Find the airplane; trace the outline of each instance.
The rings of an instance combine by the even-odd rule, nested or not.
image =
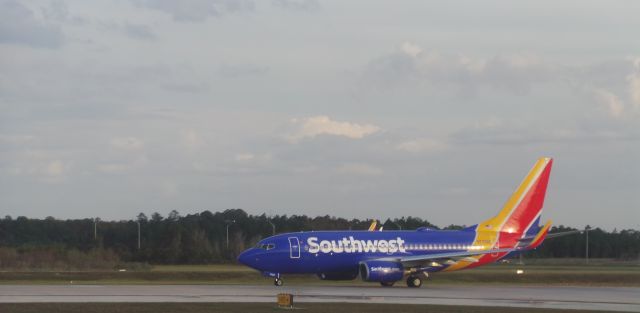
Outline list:
[[[551,224],[551,220],[540,226],[540,219],[553,160],[545,157],[539,159],[497,215],[475,225],[459,230],[440,230],[424,227],[409,231],[376,231],[373,223],[367,231],[320,231],[285,233],[269,237],[258,242],[256,246],[248,249],[239,255],[238,262],[261,272],[264,276],[273,278],[276,286],[283,286],[282,274],[316,274],[321,280],[354,280],[359,274],[364,281],[380,283],[384,287],[391,287],[397,282],[405,279],[408,287],[421,287],[423,279],[433,272],[447,272],[473,268],[500,260],[538,247],[546,239]]]

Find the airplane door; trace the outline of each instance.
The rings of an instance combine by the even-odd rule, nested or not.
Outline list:
[[[295,259],[300,258],[300,246],[299,241],[297,237],[289,237],[288,240],[289,240],[290,248],[290,258]]]

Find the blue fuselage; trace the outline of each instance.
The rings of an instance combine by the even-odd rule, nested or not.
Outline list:
[[[376,259],[402,257],[416,255],[435,254],[471,250],[476,234],[474,229],[471,227],[465,230],[455,231],[443,231],[427,229],[422,229],[415,231],[323,231],[290,233],[273,236],[260,241],[257,246],[244,251],[238,258],[240,262],[264,273],[276,273],[280,274],[293,273],[357,273],[360,262]],[[444,269],[445,265],[441,267],[434,267],[429,271],[438,271]]]

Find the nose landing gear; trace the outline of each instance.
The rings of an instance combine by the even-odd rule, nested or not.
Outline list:
[[[284,285],[283,284],[283,280],[281,278],[277,277],[275,278],[274,279],[274,285],[279,287],[280,286]]]

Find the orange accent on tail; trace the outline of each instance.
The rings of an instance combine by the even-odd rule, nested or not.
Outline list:
[[[553,160],[549,158],[540,158],[505,204],[501,211],[497,215],[478,224],[476,231],[476,237],[473,244],[484,250],[510,248],[516,247],[522,237],[540,214],[543,207],[545,196]],[[474,256],[478,261],[472,262],[460,261],[446,269],[446,271],[453,271],[458,269],[475,267],[498,260],[509,253],[497,253]],[[538,245],[542,242],[550,224],[543,228],[544,232],[540,232],[532,244]]]
[[[527,248],[530,249],[534,249],[538,247],[544,240],[551,226],[552,222],[550,219],[538,233],[531,243]]]

